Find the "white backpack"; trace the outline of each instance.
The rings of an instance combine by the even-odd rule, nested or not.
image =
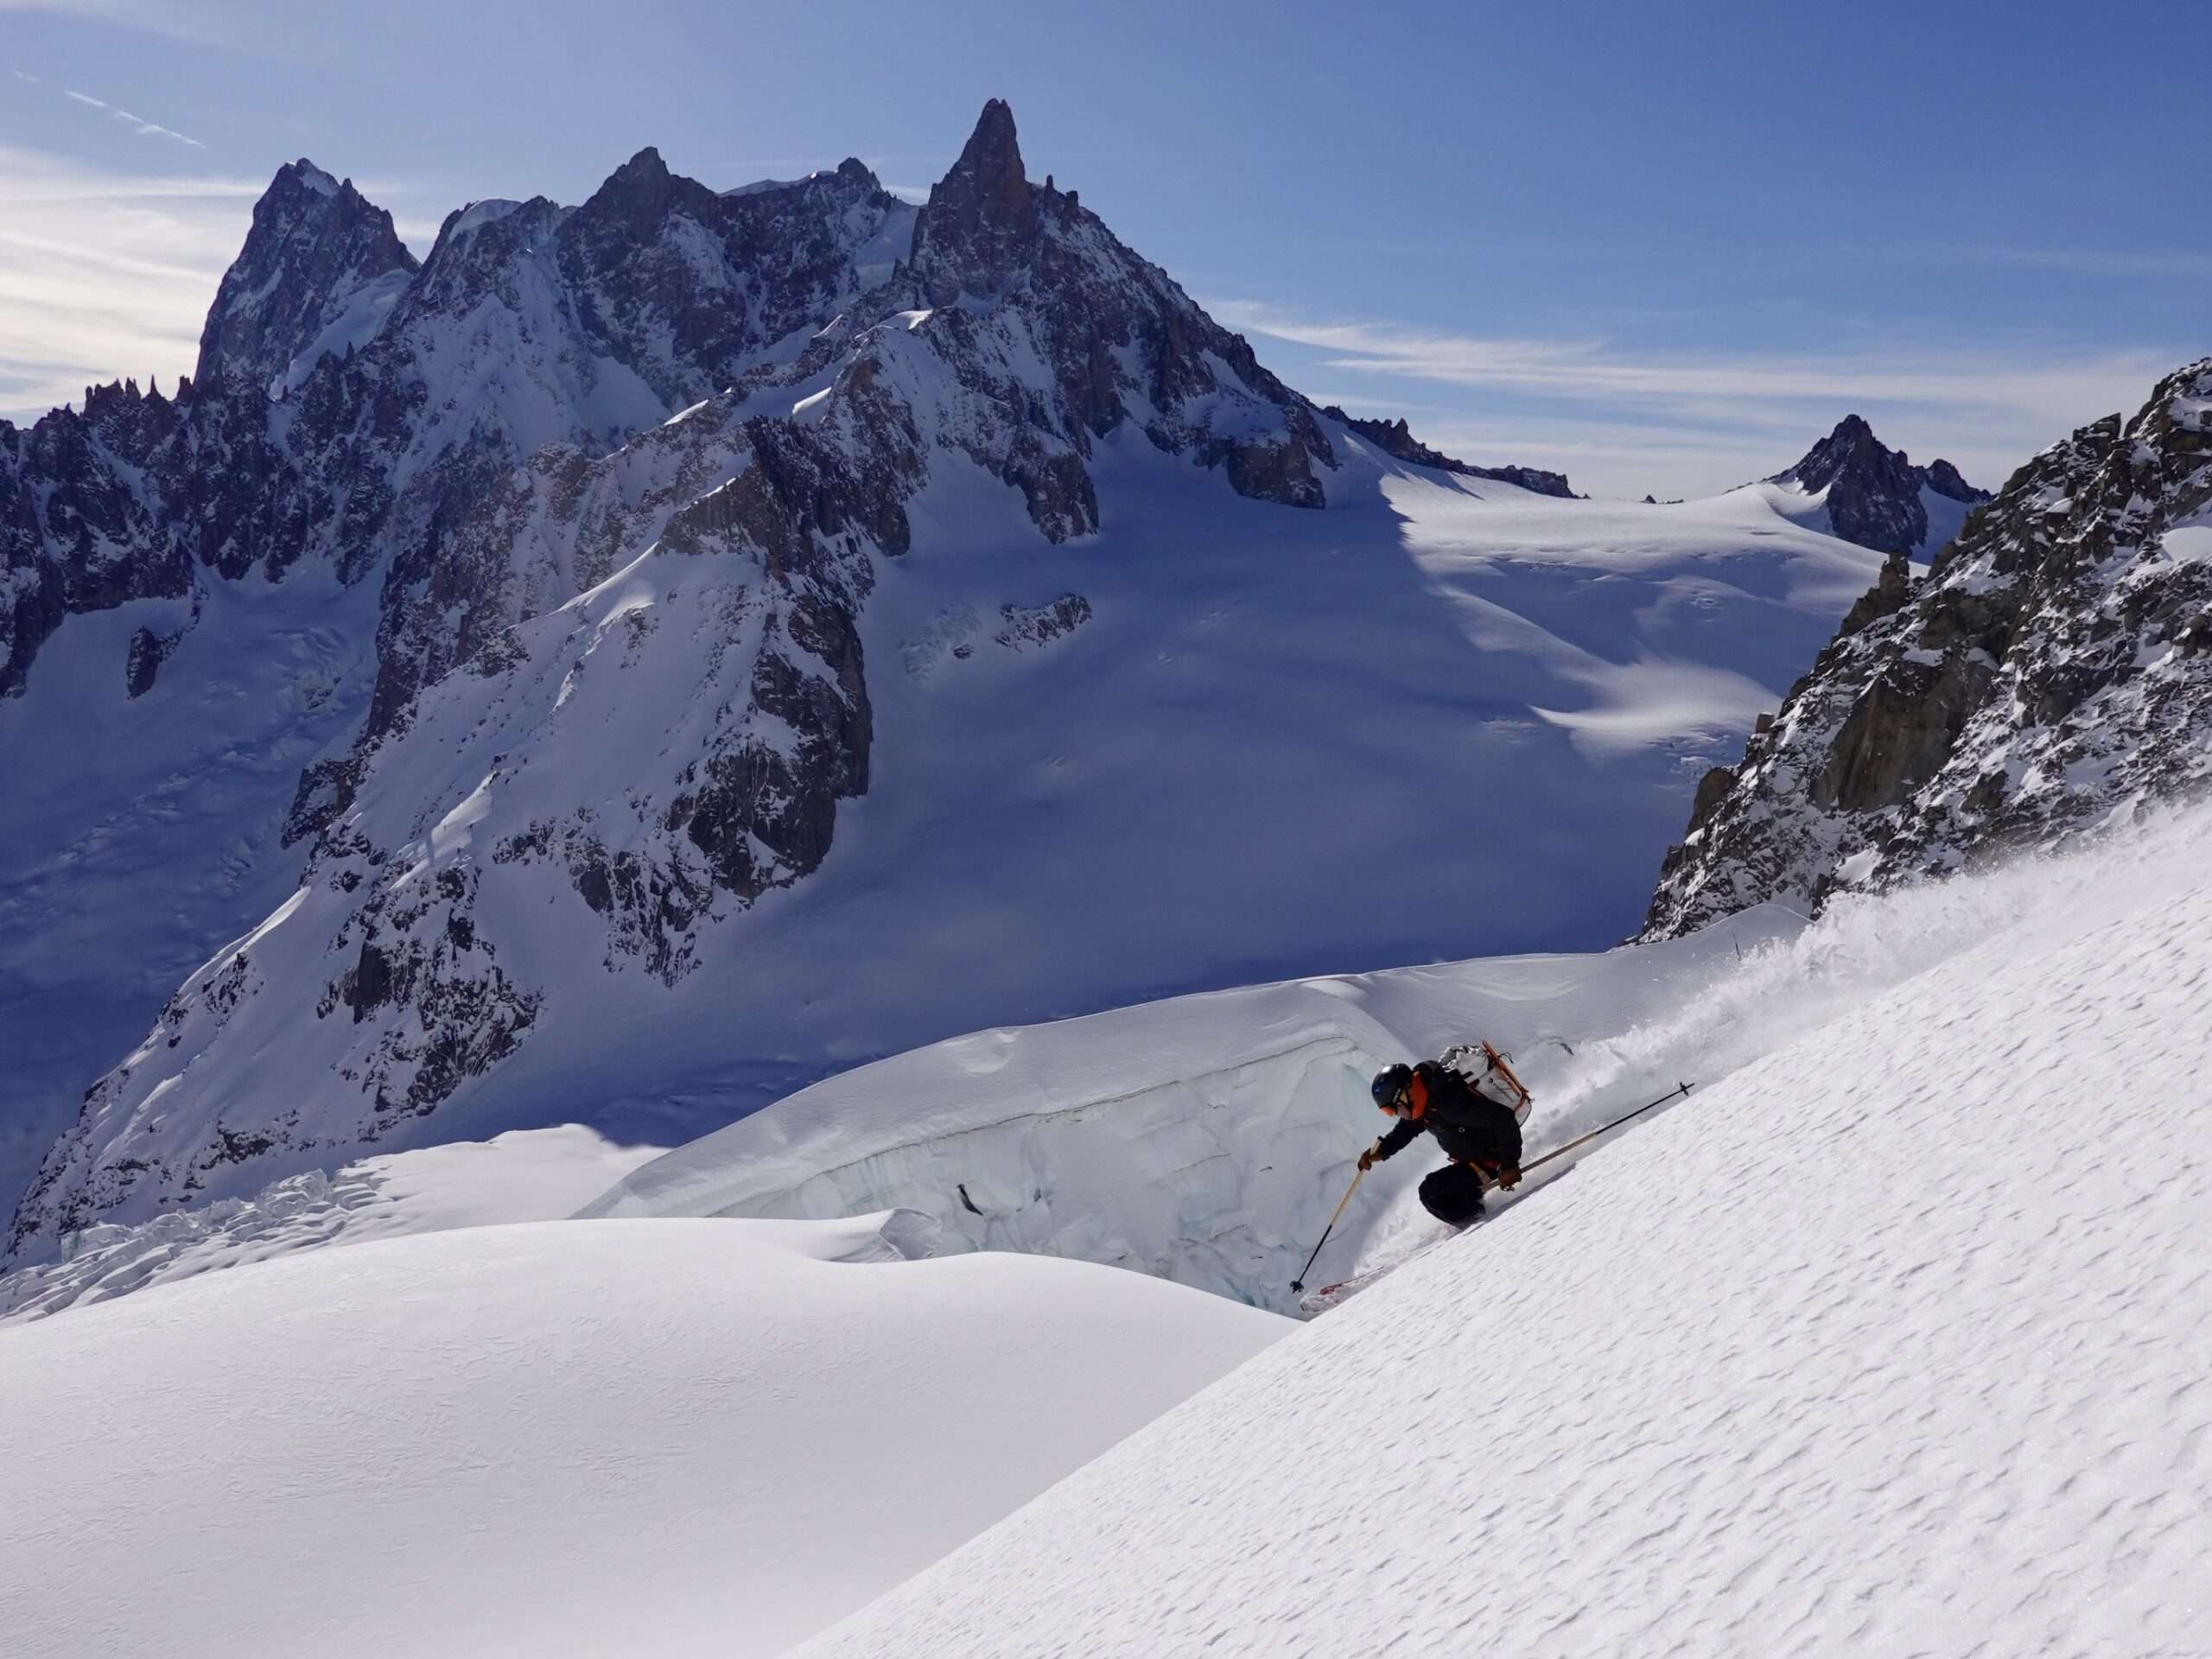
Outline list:
[[[1462,1077],[1477,1093],[1510,1109],[1518,1123],[1525,1123],[1533,1107],[1533,1096],[1510,1068],[1510,1058],[1486,1042],[1455,1044],[1440,1053],[1438,1064]]]

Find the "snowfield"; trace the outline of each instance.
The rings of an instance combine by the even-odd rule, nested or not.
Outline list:
[[[827,1656],[1392,1655],[1697,1653],[2203,1654],[2212,1539],[2211,1160],[2202,1137],[2212,1051],[2212,822],[2202,812],[2145,840],[2067,865],[2030,865],[1893,900],[1852,904],[1831,924],[1850,950],[1970,912],[2003,920],[1944,960],[1758,1058],[1471,1233],[1431,1252],[1192,1401],[804,1651]]]
[[[626,1173],[594,1211],[755,1204],[822,1211],[899,1183],[938,1207],[823,1221],[652,1218],[470,1225],[546,1209],[639,1156],[577,1131],[370,1160],[334,1185],[379,1185],[321,1239],[332,1207],[176,1217],[89,1239],[58,1316],[0,1331],[0,1652],[779,1653],[840,1655],[1459,1654],[1503,1642],[1528,1653],[2197,1653],[2212,1528],[2212,1380],[2201,1327],[2212,1288],[2212,1166],[2200,1138],[2212,1048],[2212,812],[2198,810],[2102,847],[1834,906],[1810,926],[1770,909],[1669,944],[1258,987],[940,1045],[799,1095],[729,1132],[765,1136],[752,1178],[716,1136]],[[1155,1271],[1287,1280],[1376,1121],[1359,1085],[1366,1060],[1473,1026],[1515,1036],[1538,1094],[1532,1154],[1680,1074],[1706,1085],[1306,1327],[1136,1274],[994,1250],[897,1261],[980,1243],[1124,1259],[1179,1237]],[[1365,1185],[1317,1280],[1392,1260],[1424,1227],[1408,1189],[1434,1155],[1417,1147]],[[808,1173],[806,1160],[856,1148],[903,1105],[935,1139]],[[315,1244],[433,1224],[448,1230],[308,1254]],[[1049,1187],[1003,1217],[985,1211],[1041,1175]],[[189,1274],[105,1306],[92,1297]]]
[[[0,1332],[0,1652],[13,1659],[162,1656],[772,1655],[885,1590],[1279,1337],[1287,1322],[1154,1280],[1073,1263],[1002,1255],[906,1262],[927,1234],[918,1218],[877,1217],[845,1224],[547,1224],[454,1230],[253,1266]]]
[[[148,1287],[180,1282],[200,1274],[322,1248],[469,1227],[566,1218],[583,1202],[656,1154],[658,1148],[619,1147],[580,1125],[512,1132],[484,1142],[459,1142],[359,1160],[327,1176],[317,1170],[274,1181],[251,1198],[169,1211],[134,1227],[105,1223],[73,1236],[59,1259],[0,1275],[0,1327],[113,1299]]]

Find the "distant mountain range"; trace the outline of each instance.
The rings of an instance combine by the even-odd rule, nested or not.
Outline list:
[[[1580,500],[1560,474],[1456,461],[1389,422],[1316,407],[1062,188],[1027,179],[1010,110],[994,100],[925,207],[899,200],[856,160],[802,180],[717,193],[639,151],[582,205],[481,200],[451,214],[419,263],[379,207],[304,160],[279,170],[209,314],[195,373],[168,394],[122,381],[0,442],[0,1185],[30,1178],[12,1247],[35,1255],[100,1217],[138,1219],[385,1147],[577,1117],[643,1136],[695,1135],[839,1065],[963,1030],[1265,975],[1599,939],[1619,928],[1696,772],[1735,747],[1892,550],[1921,553],[1973,493],[1946,464],[1914,468],[1853,420],[1756,495],[1659,510]]]

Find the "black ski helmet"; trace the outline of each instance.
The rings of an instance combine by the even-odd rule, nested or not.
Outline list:
[[[1413,1078],[1412,1068],[1399,1063],[1376,1074],[1370,1084],[1370,1094],[1379,1109],[1395,1114],[1399,1111]]]

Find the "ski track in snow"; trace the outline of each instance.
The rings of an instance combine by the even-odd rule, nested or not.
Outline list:
[[[815,1644],[808,1656],[1340,1655],[1835,1653],[2202,1655],[2212,1527],[2212,1382],[2203,1319],[2212,1303],[2212,1164],[2202,1135],[2212,1058],[2212,819],[2202,814],[2129,850],[1988,878],[2018,905],[2006,926],[1764,1058],[1580,1165],[1575,1177],[1417,1261],[1191,1402]]]

